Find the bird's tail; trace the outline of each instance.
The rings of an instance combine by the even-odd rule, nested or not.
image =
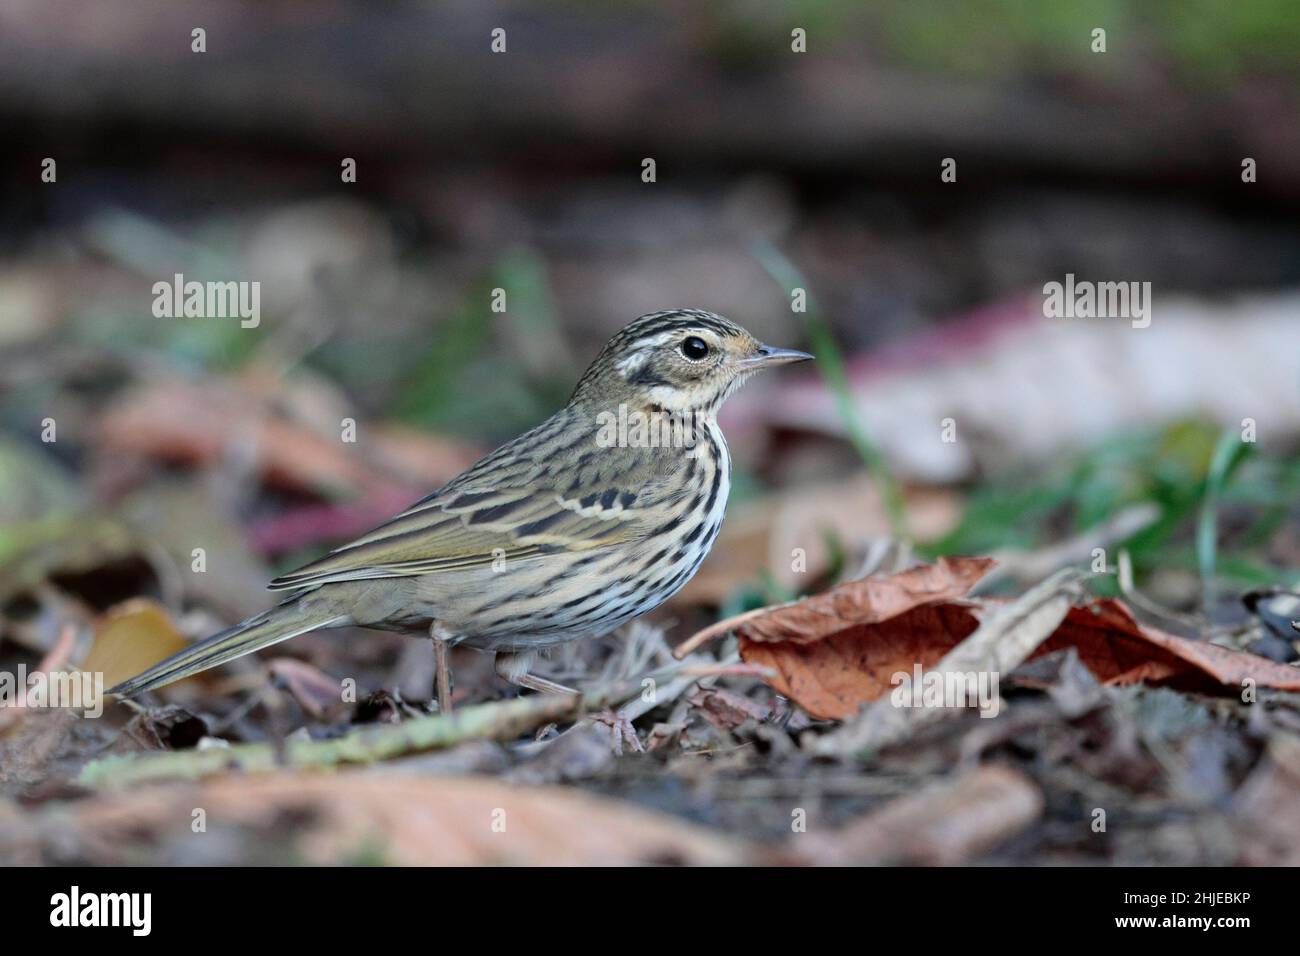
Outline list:
[[[296,597],[289,601],[237,624],[163,660],[141,673],[109,689],[106,693],[122,697],[131,697],[146,691],[161,687],[271,645],[319,628],[343,622],[346,618],[334,608]]]

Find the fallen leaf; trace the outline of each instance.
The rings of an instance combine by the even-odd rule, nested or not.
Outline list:
[[[264,480],[279,487],[320,492],[336,492],[364,486],[368,478],[376,477],[360,458],[349,453],[346,445],[308,430],[271,412],[232,384],[212,382],[197,383],[169,380],[138,387],[127,393],[106,411],[99,423],[99,440],[108,454],[126,452],[188,465],[212,464],[235,453],[251,456]]]
[[[929,668],[926,678],[938,677],[945,686],[950,676],[960,675],[966,695],[980,688],[980,676],[1010,672],[1026,660],[1061,623],[1080,594],[1079,573],[1066,568],[1013,601],[995,606],[968,638],[958,643]],[[826,755],[858,753],[897,744],[925,726],[965,712],[968,701],[941,701],[941,706],[896,706],[892,698],[877,700],[843,726],[817,739],[811,748]],[[1000,707],[999,689],[990,682],[984,685],[990,696],[979,701],[981,706]],[[967,674],[976,676],[974,688],[967,681]]]
[[[278,487],[321,493],[353,492],[363,488],[376,492],[411,484],[422,493],[457,475],[478,456],[471,448],[406,429],[384,428],[362,429],[356,445],[340,441],[338,434],[328,434],[286,416],[238,382],[190,382],[172,378],[132,389],[105,412],[98,424],[98,436],[105,451],[131,453],[189,465],[210,465],[234,453],[249,455],[264,482]]]
[[[861,625],[877,624],[919,607],[953,601],[963,597],[996,563],[990,558],[941,557],[935,565],[921,565],[889,576],[875,576],[838,585],[827,591],[755,616],[738,624],[734,629],[742,639],[757,643],[813,643],[842,630],[846,622]]]
[[[268,670],[273,677],[283,682],[290,693],[305,713],[316,719],[321,719],[331,714],[340,714],[350,707],[343,699],[341,682],[312,665],[294,658],[278,657],[268,662]]]
[[[1073,608],[1059,627],[1038,650],[1038,655],[1074,646],[1083,662],[1104,685],[1121,685],[1141,682],[1164,684],[1187,690],[1220,690],[1224,687],[1242,688],[1244,680],[1251,679],[1256,686],[1300,692],[1300,668],[1249,653],[1174,635],[1137,622],[1122,603],[1106,598]]]
[[[887,694],[895,686],[894,675],[901,672],[910,676],[918,663],[926,670],[938,664],[947,652],[976,630],[979,624],[973,608],[954,604],[939,604],[917,607],[877,623],[852,624],[814,643],[796,642],[761,642],[741,636],[740,651],[743,660],[770,668],[776,675],[767,681],[779,694],[792,698],[812,716],[825,719],[843,719],[856,713],[863,704]]]
[[[706,628],[673,652],[679,657],[714,636],[733,629],[739,638],[741,657],[748,663],[768,667],[776,674],[767,682],[782,695],[792,698],[814,716],[838,720],[855,713],[863,703],[878,698],[892,686],[891,676],[899,671],[910,672],[915,664],[931,665],[979,626],[973,606],[958,602],[995,564],[988,558],[943,558],[934,565],[922,565],[894,575],[871,577],[838,585],[827,592],[780,606],[755,610]]]
[[[825,592],[780,605],[755,609],[716,623],[702,630],[674,649],[674,657],[681,659],[704,643],[729,631],[755,642],[814,643],[849,626],[877,623],[924,604],[955,600],[962,597],[992,569],[995,563],[991,558],[945,557],[933,565],[920,565],[897,574],[868,577],[839,584]]]
[[[213,864],[212,853],[230,855],[219,862],[283,862],[296,859],[320,866],[368,860],[400,865],[627,865],[650,864],[724,865],[742,862],[744,845],[704,829],[630,804],[554,787],[523,787],[484,777],[430,778],[390,773],[346,771],[328,774],[298,773],[218,777],[201,784],[156,786],[59,805],[7,822],[0,816],[0,856],[36,863],[58,846],[77,846],[88,863],[113,864],[132,862],[133,847],[155,859],[200,859]],[[192,808],[203,807],[210,822],[230,834],[220,841],[191,832]]]
[[[110,687],[143,671],[174,653],[191,646],[176,628],[165,608],[151,600],[138,597],[107,610],[96,623],[94,642],[82,666],[82,671],[103,672],[104,687]]]
[[[1139,624],[1119,601],[1099,599],[1077,604],[1078,590],[1064,582],[1008,618],[1003,613],[1025,603],[962,600],[972,587],[995,566],[989,558],[942,558],[934,565],[925,565],[897,574],[847,582],[822,593],[783,605],[757,609],[707,627],[674,650],[679,656],[730,630],[737,634],[742,660],[771,670],[768,684],[818,718],[843,720],[896,687],[895,674],[911,674],[915,669],[1008,672],[1023,661],[1070,648],[1100,682],[1114,685],[1144,682],[1200,691],[1243,687],[1245,681],[1280,690],[1300,690],[1300,669],[1251,654],[1177,636]],[[902,714],[897,728],[876,727],[862,737],[879,743],[904,731]],[[984,622],[979,646],[963,644]]]

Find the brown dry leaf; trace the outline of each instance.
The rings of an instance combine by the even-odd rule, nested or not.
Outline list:
[[[199,383],[169,380],[135,388],[104,413],[99,425],[100,442],[109,451],[123,451],[186,464],[209,464],[220,460],[242,446],[255,454],[259,470],[269,483],[298,490],[325,491],[361,487],[373,474],[359,458],[348,453],[347,446],[286,421],[231,385],[213,382]]]
[[[261,841],[272,862],[303,861],[327,866],[372,858],[399,865],[629,865],[663,863],[722,865],[741,863],[744,846],[702,828],[627,804],[560,788],[513,786],[488,777],[430,778],[372,772],[280,773],[262,776],[215,778],[200,785],[172,785],[104,795],[52,809],[37,822],[29,818],[15,827],[0,826],[0,854],[15,858],[15,848],[26,853],[28,862],[36,862],[52,840],[79,847],[91,863],[129,863],[130,846],[148,845],[155,857],[168,854],[173,860],[204,859],[225,847],[238,863],[242,858],[241,843]],[[210,836],[190,832],[194,807],[205,809],[210,826],[230,827],[239,838],[213,842]]]
[[[992,558],[945,557],[933,565],[922,565],[891,575],[874,576],[842,583],[824,592],[781,605],[758,608],[716,623],[698,632],[674,650],[674,656],[680,659],[708,641],[729,631],[752,641],[812,643],[853,625],[877,623],[924,604],[960,599],[992,569],[996,562]]]
[[[897,574],[846,582],[821,594],[776,607],[759,609],[719,623],[697,634],[674,652],[678,657],[714,636],[733,629],[739,637],[741,655],[745,662],[765,666],[777,673],[768,683],[818,717],[841,720],[890,689],[893,673],[933,664],[979,625],[972,606],[958,602],[995,565],[990,558],[943,558],[934,565],[922,565]]]
[[[127,601],[108,610],[96,622],[94,642],[82,666],[82,671],[103,672],[105,687],[129,678],[190,645],[173,624],[165,608],[150,599],[138,598]]]
[[[727,630],[736,632],[743,661],[770,669],[775,675],[767,683],[816,717],[843,720],[891,690],[895,673],[911,673],[916,665],[930,671],[976,629],[989,603],[960,600],[995,564],[988,558],[941,558],[937,563],[893,575],[853,581],[790,604],[747,612],[704,629],[674,651],[679,657]],[[1021,646],[1016,661],[1072,647],[1098,680],[1111,685],[1145,681],[1199,691],[1240,686],[1249,678],[1256,686],[1300,691],[1300,668],[1139,625],[1121,602],[1098,599],[1069,609],[1029,639],[1037,643]]]
[[[343,701],[341,682],[310,664],[293,658],[278,657],[268,662],[268,670],[273,677],[283,681],[287,689],[305,713],[316,719],[320,719],[328,715],[340,713],[349,706]]]
[[[931,673],[940,675],[997,674],[1014,669],[1031,655],[1059,626],[1081,595],[1078,571],[1063,569],[1013,601],[1001,605],[984,617],[975,631],[927,668]],[[879,699],[838,729],[817,739],[812,746],[815,751],[826,754],[859,753],[897,744],[918,730],[963,712],[964,708],[944,707],[898,707],[891,699]]]
[[[1225,686],[1240,688],[1248,678],[1257,686],[1300,692],[1300,669],[1252,654],[1174,635],[1138,623],[1122,603],[1107,598],[1073,608],[1058,629],[1041,645],[1035,657],[1073,646],[1083,662],[1104,684],[1119,685],[1143,681],[1191,690],[1215,690]]]
[[[895,687],[891,679],[899,671],[910,675],[918,662],[926,670],[937,664],[947,652],[976,630],[979,622],[972,607],[939,603],[915,608],[879,622],[848,626],[815,643],[789,642],[765,643],[741,636],[739,649],[743,660],[770,668],[777,674],[767,682],[779,693],[794,700],[810,714],[823,719],[844,719],[856,713],[863,704],[877,699]]]
[[[476,456],[467,447],[396,428],[362,430],[360,443],[351,445],[289,418],[236,383],[211,381],[194,383],[173,379],[137,387],[109,409],[99,421],[99,438],[105,450],[127,452],[185,464],[210,464],[240,448],[254,455],[258,470],[267,483],[292,489],[319,492],[393,487],[409,481],[418,488],[434,487],[463,470]]]

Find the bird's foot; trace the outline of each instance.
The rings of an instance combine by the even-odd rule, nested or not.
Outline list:
[[[590,714],[589,719],[596,723],[603,724],[610,728],[611,740],[615,753],[622,755],[625,743],[631,752],[644,753],[644,748],[630,719],[612,709],[602,711]]]
[[[497,652],[494,662],[494,669],[498,676],[517,686],[545,693],[559,694],[577,697],[579,693],[577,689],[528,673],[536,658],[536,652]]]
[[[559,694],[576,697],[581,693],[577,690],[527,672],[536,658],[535,652],[504,653],[499,652],[495,657],[494,667],[497,674],[514,685],[544,693]],[[644,752],[644,748],[629,718],[611,709],[589,715],[589,720],[610,727],[613,748],[617,754],[623,754],[625,745],[631,752]]]

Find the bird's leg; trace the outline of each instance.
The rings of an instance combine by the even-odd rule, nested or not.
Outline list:
[[[575,689],[528,673],[537,657],[536,652],[497,652],[494,661],[494,669],[498,676],[517,686],[535,690],[540,692],[576,696],[580,693]]]
[[[512,653],[498,652],[495,657],[494,668],[498,675],[512,684],[541,692],[577,696],[580,692],[564,685],[530,674],[529,670],[536,659],[536,652],[516,652]],[[644,749],[629,718],[611,709],[598,713],[590,714],[589,719],[610,726],[615,751],[621,755],[624,742],[634,751],[641,753]]]
[[[435,660],[434,691],[438,704],[438,713],[443,714],[450,713],[452,708],[451,693],[451,677],[449,665],[449,648],[452,635],[435,622],[430,625],[430,637],[433,644]]]

